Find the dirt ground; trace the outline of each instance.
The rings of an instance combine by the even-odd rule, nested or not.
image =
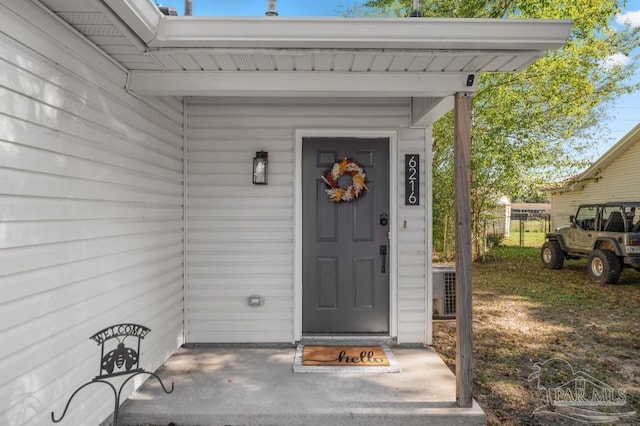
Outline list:
[[[562,270],[547,270],[542,268],[535,248],[497,248],[481,263],[476,263],[473,268],[474,378],[474,397],[485,410],[490,425],[584,424],[555,413],[534,415],[534,410],[548,406],[547,394],[534,375],[536,363],[543,363],[548,360],[564,360],[570,368],[560,380],[571,381],[571,373],[587,377],[587,382],[608,386],[616,391],[620,406],[603,409],[628,413],[636,411],[637,415],[619,418],[614,424],[640,424],[640,272],[625,270],[618,285],[602,287],[588,280],[585,261],[568,261]],[[434,329],[434,346],[450,367],[455,371],[455,321],[436,322]]]

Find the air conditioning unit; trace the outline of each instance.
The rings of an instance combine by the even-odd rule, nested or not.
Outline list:
[[[455,300],[456,296],[455,267],[451,265],[433,265],[433,317],[437,319],[444,319],[455,318],[456,314],[456,305]]]

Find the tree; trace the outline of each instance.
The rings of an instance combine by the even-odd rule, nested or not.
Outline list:
[[[621,30],[614,28],[611,21],[624,5],[625,1],[607,0],[436,0],[428,2],[422,1],[422,15],[427,17],[570,19],[574,21],[570,40],[562,49],[551,52],[519,74],[484,73],[480,76],[478,91],[473,96],[472,164],[472,227],[475,255],[480,254],[483,246],[485,220],[495,213],[499,196],[519,197],[536,195],[541,187],[576,173],[589,163],[588,151],[606,130],[607,106],[620,95],[639,89],[628,81],[637,69],[638,58],[633,56],[632,50],[639,46],[639,29],[628,26]],[[435,123],[433,131],[434,173],[434,248],[448,254],[447,247],[452,247],[454,215],[452,165],[453,117],[451,112]],[[412,0],[369,0],[362,5],[370,13],[409,15],[413,7]],[[611,62],[616,56],[629,59],[626,64]]]

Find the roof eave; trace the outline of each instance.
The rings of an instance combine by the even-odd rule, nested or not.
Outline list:
[[[511,51],[545,51],[562,47],[568,39],[571,27],[571,20],[525,20],[431,19],[403,19],[397,18],[375,19],[340,18],[206,18],[162,17],[159,22],[156,37],[148,42],[149,47],[205,47],[228,48],[279,48],[373,49],[466,50]]]
[[[161,22],[165,17],[150,0],[146,1],[132,0],[101,0],[143,41],[143,42],[148,43],[155,39]]]
[[[502,51],[521,50],[542,52],[562,47],[568,39],[571,29],[571,20],[472,19],[407,18],[290,18],[272,17],[268,18],[218,17],[175,17],[162,15],[151,0],[102,0],[147,46],[159,48],[172,47],[261,48],[392,49],[483,50]]]

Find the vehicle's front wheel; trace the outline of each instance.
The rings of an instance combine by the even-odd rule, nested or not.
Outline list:
[[[557,241],[548,241],[543,244],[541,251],[541,260],[544,267],[550,269],[558,269],[562,268],[564,262],[565,254]]]
[[[595,249],[590,255],[588,259],[588,272],[591,279],[600,284],[616,284],[620,277],[622,268],[619,260],[615,253],[609,250]]]

